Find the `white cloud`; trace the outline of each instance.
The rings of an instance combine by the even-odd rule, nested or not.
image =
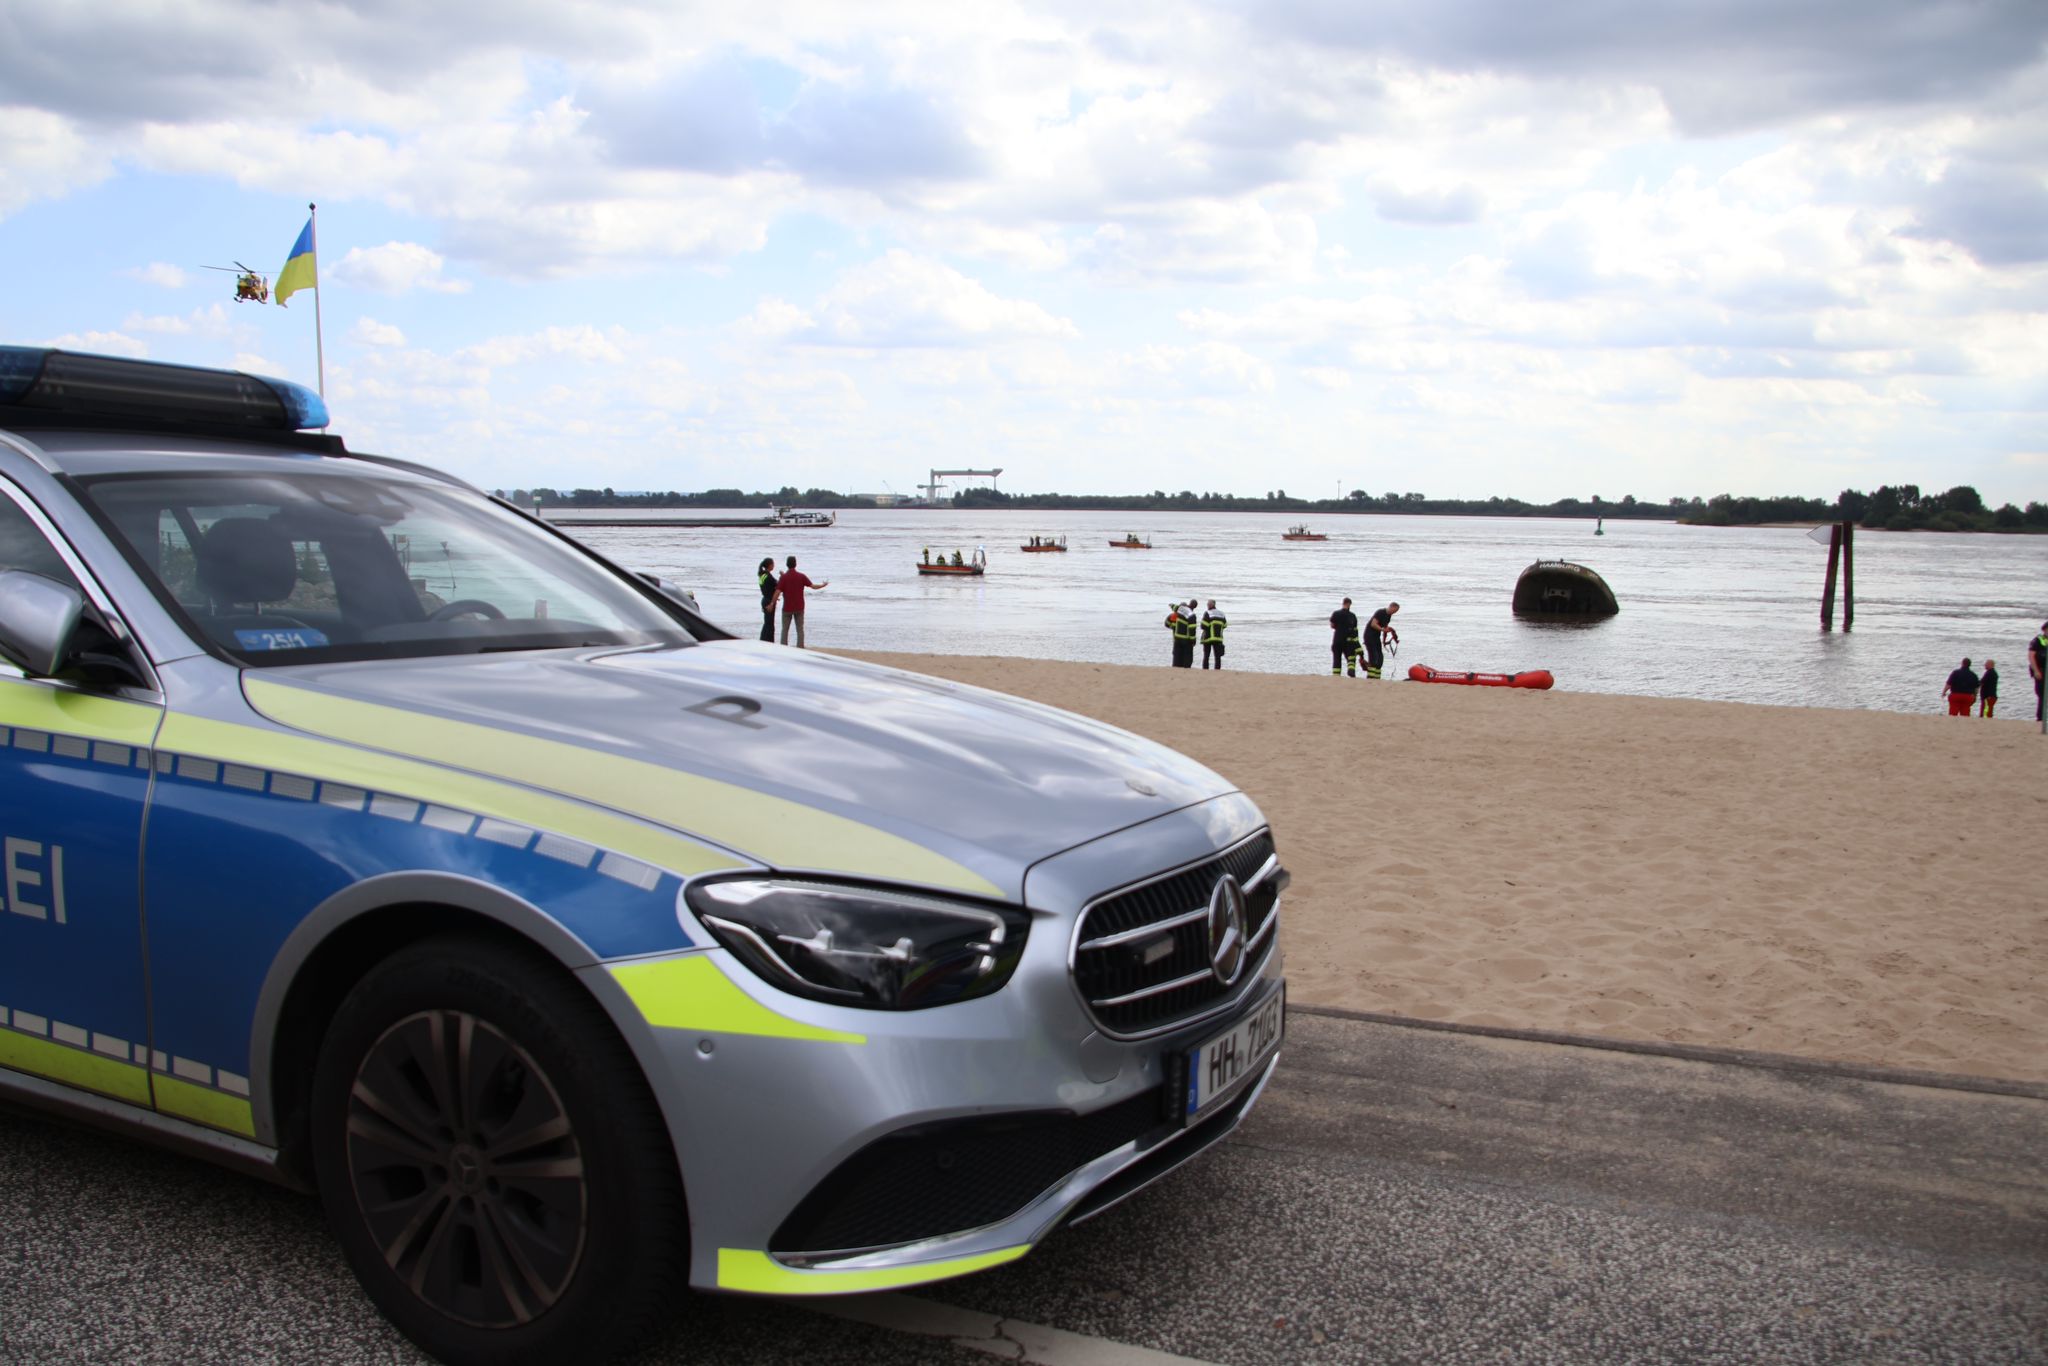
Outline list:
[[[1272,367],[1243,349],[1217,342],[1206,342],[1190,347],[1148,346],[1114,359],[1112,367],[1114,386],[1177,393],[1269,393],[1276,387]]]
[[[150,315],[132,312],[121,323],[124,331],[176,337],[202,337],[212,339],[226,339],[234,334],[237,324],[229,305],[216,303],[198,308],[181,315]]]
[[[37,201],[58,198],[107,178],[115,171],[112,149],[61,114],[20,104],[0,104],[0,166],[7,170],[0,178],[0,221]]]
[[[82,333],[69,333],[51,338],[43,344],[54,348],[137,358],[149,358],[150,350],[146,342],[119,332],[101,331],[89,331]]]
[[[765,340],[773,340],[802,334],[816,327],[817,323],[812,314],[781,298],[767,298],[760,301],[751,312],[735,326],[734,331],[741,336]]]
[[[818,302],[811,327],[785,334],[792,340],[811,344],[868,347],[931,347],[1077,335],[1074,325],[1030,301],[1001,298],[983,285],[949,266],[898,250],[848,271]]]
[[[226,363],[224,367],[251,374],[282,377],[287,373],[287,369],[259,353],[245,350],[235,352]],[[310,376],[306,381],[310,387],[315,381]]]
[[[1800,488],[1863,459],[2004,460],[2045,422],[2038,377],[2048,365],[2048,78],[2042,9],[2016,0],[1753,0],[1628,12],[1575,0],[1522,14],[1476,0],[1093,6],[1029,0],[995,8],[885,0],[857,8],[794,0],[700,11],[507,0],[480,26],[469,9],[347,1],[309,8],[298,33],[249,23],[238,0],[23,9],[0,56],[0,218],[57,241],[84,215],[192,188],[291,239],[277,204],[320,199],[324,283],[396,301],[354,324],[332,381],[352,434],[461,461],[534,461],[523,477],[561,483],[563,450],[636,484],[782,462],[807,479],[951,442],[965,423],[1051,485],[1244,484],[1247,469],[1329,459],[1363,480],[1361,450],[1399,450],[1469,484],[1431,491],[1537,495],[1654,453],[1673,488],[1729,470]],[[136,312],[133,285],[101,266],[12,281],[0,307],[17,333],[65,332],[211,364],[230,354],[309,351],[297,311]],[[159,262],[126,274],[164,289],[212,282]],[[157,255],[208,262],[165,224]],[[1173,452],[1170,476],[1138,472],[1151,451]]]
[[[169,289],[183,288],[190,280],[191,276],[186,270],[175,265],[159,262],[153,262],[147,266],[130,269],[122,273],[129,277],[156,286]]]
[[[398,327],[364,316],[358,319],[348,334],[350,340],[366,346],[393,348],[405,347],[407,343],[404,334]]]
[[[505,367],[544,357],[566,357],[588,362],[623,363],[626,359],[624,331],[617,329],[606,331],[587,325],[547,327],[536,333],[493,338],[462,349],[457,358],[460,362],[491,367]]]
[[[466,292],[470,287],[468,281],[443,279],[444,257],[418,243],[392,241],[373,248],[351,248],[329,272],[335,285],[392,295],[401,295],[414,290],[448,293]]]
[[[169,315],[152,315],[132,314],[124,321],[124,326],[133,331],[167,335],[185,335],[194,332],[193,319]]]

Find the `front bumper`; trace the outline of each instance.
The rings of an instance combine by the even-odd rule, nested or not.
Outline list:
[[[860,1293],[963,1275],[1017,1258],[1059,1225],[1106,1209],[1209,1147],[1237,1126],[1269,1079],[1277,1058],[1190,1127],[1181,1118],[1185,1053],[1284,990],[1278,934],[1218,1007],[1179,1027],[1135,1040],[1100,1033],[1079,999],[1067,961],[1073,917],[1088,898],[1146,871],[1206,857],[1264,824],[1250,801],[1234,796],[1161,818],[1038,865],[1026,885],[1035,923],[1013,981],[985,999],[925,1011],[876,1012],[825,1005],[775,992],[721,949],[587,970],[628,995],[614,1011],[643,1060],[675,1137],[691,1214],[693,1286],[764,1295]],[[671,1010],[650,1009],[644,980],[684,972],[715,989]]]

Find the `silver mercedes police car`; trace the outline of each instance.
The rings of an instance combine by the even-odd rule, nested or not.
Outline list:
[[[595,1359],[647,1331],[680,1287],[771,1295],[843,1294],[929,1282],[1001,1264],[1172,1170],[1235,1127],[1275,1066],[1285,1014],[1277,913],[1286,877],[1259,809],[1218,775],[1160,746],[1082,717],[951,683],[728,636],[662,584],[622,570],[521,511],[422,466],[346,450],[308,390],[247,375],[34,348],[0,347],[0,1099],[130,1131],[317,1193],[352,1266],[381,1310],[431,1353],[463,1363]]]

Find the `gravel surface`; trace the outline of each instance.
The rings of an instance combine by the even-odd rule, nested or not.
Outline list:
[[[1010,1267],[915,1292],[927,1299],[1219,1363],[1710,1362],[2048,1362],[2048,1101],[1440,1034],[1295,1015],[1282,1072],[1240,1134],[1203,1160]],[[0,1362],[421,1362],[359,1293],[312,1200],[183,1158],[16,1110],[0,1111]],[[947,1343],[823,1317],[791,1304],[694,1297],[639,1363],[987,1363],[989,1356]]]

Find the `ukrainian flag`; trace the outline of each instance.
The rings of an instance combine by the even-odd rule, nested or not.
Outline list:
[[[273,297],[281,307],[291,294],[305,288],[317,288],[317,271],[315,257],[312,218],[308,222],[295,243],[288,259],[276,280]]]

